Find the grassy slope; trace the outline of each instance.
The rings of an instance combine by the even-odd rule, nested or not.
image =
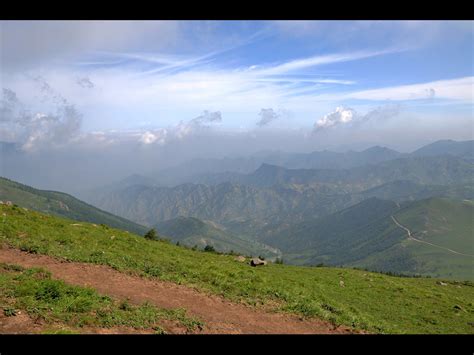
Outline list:
[[[415,237],[466,254],[474,255],[474,205],[472,201],[441,198],[433,198],[412,202],[406,202],[399,205],[393,202],[371,198],[351,207],[322,218],[310,220],[297,224],[279,232],[269,243],[273,243],[284,251],[283,258],[296,265],[316,265],[320,263],[331,265],[340,265],[360,267],[378,271],[441,277],[455,279],[474,280],[474,257],[453,254],[448,251],[414,241],[408,240],[406,231],[398,227],[391,218],[391,214],[413,231]]]
[[[474,201],[458,201],[447,199],[437,199],[433,198],[415,203],[408,209],[402,210],[395,215],[398,220],[412,231],[413,237],[466,254],[473,255],[473,257],[455,254],[439,248],[409,240],[404,241],[403,246],[410,249],[419,266],[419,271],[433,276],[442,275],[467,279],[474,279]]]
[[[159,321],[166,320],[176,321],[191,330],[200,325],[200,322],[185,316],[185,311],[181,309],[172,310],[164,309],[159,309],[152,305],[146,303],[139,306],[132,305],[125,301],[119,302],[113,300],[109,297],[100,295],[93,289],[69,285],[60,280],[53,280],[50,273],[41,269],[27,269],[14,265],[0,264],[0,309],[6,316],[13,316],[20,310],[26,311],[30,317],[43,320],[56,328],[60,325],[60,332],[80,332],[82,327],[92,327],[107,328],[119,326],[125,326],[137,329],[152,329],[159,334],[164,332]]]
[[[394,215],[400,223],[410,229],[414,238],[428,242],[466,254],[474,255],[474,240],[473,229],[474,205],[472,201],[462,201],[443,198],[432,198],[414,202],[396,212]],[[399,228],[397,229],[403,233],[403,238],[400,242],[385,250],[373,254],[362,260],[348,264],[352,266],[366,267],[373,270],[386,271],[390,270],[408,274],[420,274],[428,276],[470,280],[474,280],[474,257],[455,254],[443,249],[434,246],[421,243],[408,239],[406,232]]]
[[[474,311],[474,285],[469,282],[450,282],[445,286],[438,285],[436,279],[414,278],[402,278],[350,269],[334,268],[316,268],[271,264],[266,267],[254,268],[236,261],[234,257],[190,250],[164,242],[146,240],[126,232],[88,224],[75,227],[73,221],[13,207],[0,206],[2,224],[0,240],[23,250],[79,261],[104,264],[121,271],[134,272],[145,276],[158,278],[192,286],[204,291],[221,295],[232,300],[240,300],[250,304],[264,303],[285,311],[311,316],[318,316],[337,323],[377,332],[402,333],[474,333],[472,322]],[[339,286],[342,279],[346,287]]]
[[[146,227],[137,224],[133,222],[106,212],[77,199],[70,195],[60,192],[40,190],[0,177],[0,200],[6,201],[10,201],[21,206],[39,211],[77,220],[100,224],[101,223],[142,235],[146,232]]]
[[[191,247],[196,245],[202,249],[207,245],[213,246],[217,251],[228,253],[232,251],[244,254],[250,256],[256,256],[261,255],[267,257],[274,257],[279,255],[272,250],[274,249],[257,242],[240,238],[225,231],[213,225],[209,222],[202,221],[196,218],[190,217],[181,217],[174,219],[158,223],[155,227],[159,234],[164,235],[174,242],[178,241],[183,245]]]

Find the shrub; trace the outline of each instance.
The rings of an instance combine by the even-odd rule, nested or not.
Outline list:
[[[9,308],[4,308],[4,315],[7,317],[15,316],[17,315],[17,311],[13,308],[7,307]]]
[[[213,246],[207,245],[206,246],[204,249],[204,251],[209,252],[215,252],[215,248]]]
[[[144,235],[145,239],[152,240],[157,240],[157,234],[155,229],[153,228],[151,229]]]

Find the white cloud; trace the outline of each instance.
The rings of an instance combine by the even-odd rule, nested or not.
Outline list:
[[[60,94],[55,91],[42,77],[35,77],[34,80],[39,86],[40,100],[47,103],[49,108],[48,112],[43,111],[38,105],[30,107],[19,100],[15,92],[9,89],[3,88],[3,95],[0,105],[0,111],[1,115],[0,124],[0,140],[13,141],[21,144],[22,148],[27,151],[31,151],[43,146],[53,146],[67,143],[78,135],[82,121],[82,114]],[[8,135],[3,133],[8,131]]]
[[[212,112],[205,110],[201,115],[186,122],[181,120],[177,125],[169,127],[152,130],[148,130],[142,133],[138,133],[138,141],[146,145],[156,143],[160,145],[163,145],[175,140],[182,140],[188,136],[205,131],[210,128],[209,123],[222,122],[222,114],[218,111]],[[134,137],[137,134],[133,133]]]
[[[154,134],[148,131],[147,131],[143,133],[140,138],[140,141],[145,144],[150,144],[154,142],[158,139],[157,135]]]
[[[385,105],[371,110],[365,114],[360,114],[351,108],[340,106],[335,109],[336,110],[325,115],[320,119],[315,122],[313,132],[318,132],[333,127],[350,124],[355,125],[362,124],[370,121],[375,122],[387,119],[398,115],[400,109],[399,105]]]
[[[334,126],[351,122],[356,114],[354,110],[350,108],[346,108],[341,106],[335,109],[335,111],[327,114],[316,122],[314,127],[316,131]]]

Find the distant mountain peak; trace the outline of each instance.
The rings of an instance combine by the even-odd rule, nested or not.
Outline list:
[[[386,147],[377,145],[372,147],[365,149],[367,150],[362,151],[362,153],[387,153],[396,154],[400,154],[400,153],[396,151]]]

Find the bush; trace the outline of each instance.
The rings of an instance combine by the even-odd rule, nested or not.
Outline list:
[[[213,246],[207,245],[206,246],[204,249],[204,251],[209,252],[215,252],[215,248]]]
[[[147,232],[144,236],[145,239],[152,240],[157,240],[157,234],[155,229],[153,228]]]
[[[276,258],[275,263],[276,264],[283,264],[283,259],[281,258]]]

